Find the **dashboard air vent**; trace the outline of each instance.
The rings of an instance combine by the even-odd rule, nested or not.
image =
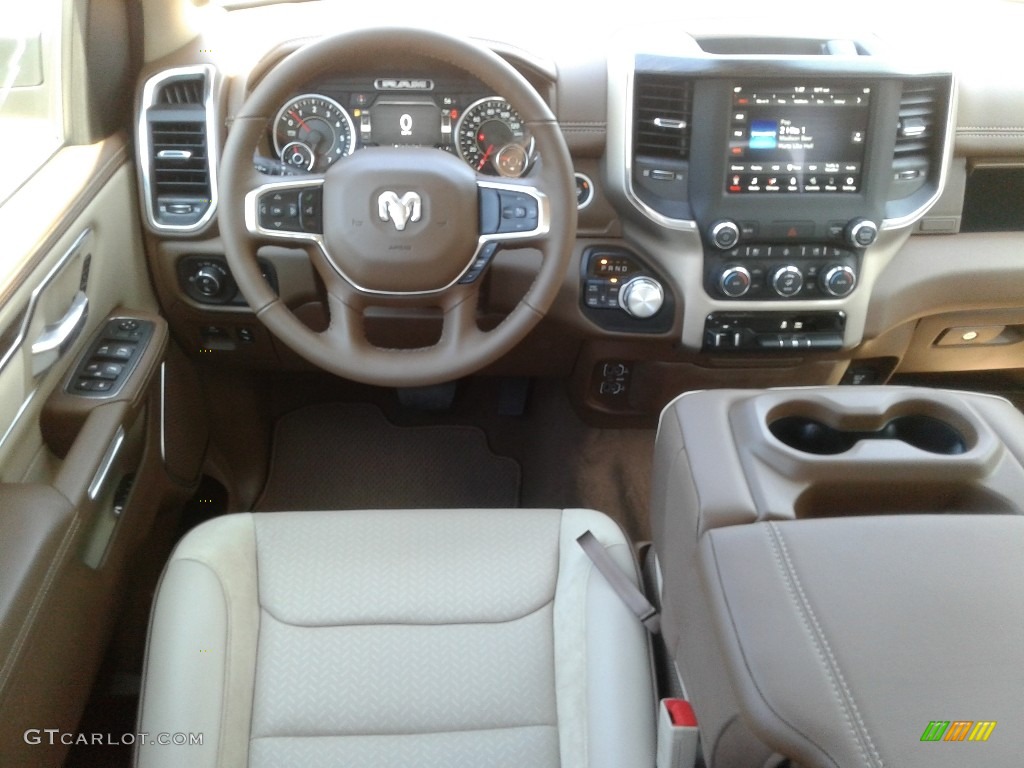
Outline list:
[[[197,121],[152,121],[150,126],[153,155],[153,193],[157,200],[180,196],[197,197],[208,201],[210,197],[210,183],[204,115],[199,113]]]
[[[217,199],[216,168],[216,119],[212,97],[215,71],[211,66],[166,70],[150,79],[145,86],[139,123],[140,162],[147,215],[152,228],[158,231],[192,232],[203,228],[213,215]]]
[[[944,94],[948,89],[948,82],[940,78],[911,78],[903,82],[897,123],[893,157],[893,175],[890,181],[888,200],[898,200],[908,198],[929,183],[931,174],[941,166],[943,133]]]
[[[927,80],[922,82],[908,81],[904,83],[900,104],[895,151],[895,159],[919,157],[928,160],[934,148],[934,141],[937,134],[936,127],[936,107],[938,96],[938,84]]]
[[[692,82],[674,75],[652,74],[637,74],[635,78],[633,156],[648,156],[679,160],[688,158],[692,115]]]
[[[186,104],[203,104],[205,82],[203,76],[195,76],[178,79],[166,82],[160,89],[157,100],[159,104],[177,105]]]

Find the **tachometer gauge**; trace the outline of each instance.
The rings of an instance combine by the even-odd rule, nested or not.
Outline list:
[[[345,109],[332,99],[316,94],[306,94],[294,98],[281,108],[274,122],[274,148],[284,163],[316,172],[322,172],[340,157],[351,154],[355,147],[355,129],[351,118]]]
[[[532,148],[532,139],[526,135],[521,118],[505,99],[498,97],[489,97],[475,102],[465,109],[456,125],[457,147],[458,154],[472,167],[479,172],[492,175],[521,175],[526,169],[526,161]],[[508,162],[499,165],[498,156],[504,156]],[[523,152],[508,149],[509,145],[518,146]]]

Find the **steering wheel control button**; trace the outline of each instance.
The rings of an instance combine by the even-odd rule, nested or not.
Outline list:
[[[496,252],[498,248],[498,243],[487,243],[483,246],[467,272],[457,281],[461,284],[469,284],[475,282],[487,267]]]
[[[500,192],[500,219],[497,230],[499,234],[522,232],[529,232],[538,228],[539,210],[536,199],[524,193]]]
[[[623,285],[619,292],[619,305],[631,316],[640,319],[646,319],[654,316],[660,311],[664,303],[664,291],[660,283],[650,278],[641,276],[633,278]]]
[[[751,274],[748,269],[742,266],[733,266],[725,269],[722,274],[719,281],[719,289],[726,296],[730,298],[737,298],[746,294],[750,289],[752,282]]]
[[[740,235],[740,231],[736,223],[728,220],[724,220],[714,223],[709,232],[712,243],[720,250],[727,250],[734,247],[739,241]]]
[[[804,282],[803,274],[798,267],[792,265],[788,265],[779,268],[774,272],[771,278],[771,284],[776,293],[780,296],[787,298],[797,295],[802,289]]]
[[[499,230],[501,219],[501,198],[497,189],[481,188],[479,192],[479,226],[481,235],[496,234]]]
[[[867,219],[855,219],[848,224],[846,228],[846,239],[849,244],[856,248],[866,248],[872,245],[876,240],[878,233],[878,228],[875,223]]]
[[[298,197],[300,226],[303,231],[311,233],[322,233],[322,191],[318,188],[300,190]]]
[[[263,229],[290,232],[300,231],[299,210],[299,190],[279,190],[260,195],[259,204],[259,224]]]
[[[834,297],[844,297],[852,292],[856,284],[856,275],[852,268],[845,265],[830,265],[821,272],[820,280],[822,290],[827,294]]]

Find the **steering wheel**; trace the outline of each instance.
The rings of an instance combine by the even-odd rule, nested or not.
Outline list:
[[[479,370],[507,352],[537,324],[554,301],[567,269],[575,239],[575,188],[572,162],[554,115],[526,79],[492,51],[440,33],[407,29],[376,29],[345,33],[315,41],[288,56],[255,88],[233,121],[220,164],[221,208],[219,218],[226,259],[241,292],[264,325],[295,352],[318,367],[349,379],[382,386],[418,386],[453,380]],[[481,176],[453,154],[431,147],[368,147],[336,160],[325,173],[288,177],[262,175],[253,165],[254,150],[280,104],[301,86],[321,74],[366,71],[367,62],[387,62],[399,55],[406,61],[411,53],[419,60],[459,68],[504,97],[521,116],[525,130],[533,137],[539,159],[525,176],[516,180]],[[330,318],[328,329],[317,333],[301,322],[263,279],[256,257],[258,246],[272,242],[304,247],[325,284]],[[538,275],[518,304],[498,326],[483,332],[476,321],[480,280],[495,252],[505,244],[537,248],[543,257]],[[442,334],[435,345],[411,349],[385,349],[369,342],[364,327],[364,312],[371,307],[434,307],[443,312]]]

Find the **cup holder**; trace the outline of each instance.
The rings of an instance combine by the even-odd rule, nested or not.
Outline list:
[[[907,415],[894,418],[877,431],[841,430],[805,416],[792,416],[780,418],[769,424],[769,430],[780,441],[791,448],[807,453],[819,455],[836,455],[848,451],[861,440],[887,439],[901,441],[920,450],[939,455],[957,455],[965,453],[968,448],[967,441],[961,433],[944,421],[927,415]]]

